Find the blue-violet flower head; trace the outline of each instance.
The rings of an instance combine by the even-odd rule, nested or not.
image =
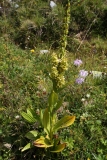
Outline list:
[[[83,63],[82,60],[78,59],[77,58],[74,62],[75,67],[76,66],[79,66]]]
[[[83,83],[85,79],[81,77],[77,78],[75,82],[78,84],[82,84]]]
[[[84,78],[88,76],[88,71],[82,70],[79,71],[79,76]]]

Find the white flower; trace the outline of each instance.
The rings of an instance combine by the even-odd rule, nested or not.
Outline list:
[[[92,71],[90,72],[93,76],[93,78],[100,78],[100,80],[103,76],[104,75],[105,76],[107,74],[99,71]]]
[[[20,6],[17,4],[15,4],[14,7],[17,8]]]
[[[84,102],[85,100],[85,98],[82,98],[81,101]]]
[[[5,143],[4,146],[9,149],[11,149],[12,145],[8,143]]]
[[[49,50],[40,50],[40,54],[44,54],[49,52]]]
[[[90,96],[90,94],[86,94],[86,97],[89,98]]]
[[[20,116],[18,115],[15,116],[16,119],[20,119]]]
[[[54,1],[50,1],[50,7],[53,8],[57,6],[55,2],[54,4]]]

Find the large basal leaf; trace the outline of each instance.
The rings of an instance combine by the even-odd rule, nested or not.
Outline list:
[[[37,136],[37,131],[33,130],[34,131],[30,131],[24,136],[27,138],[31,140],[35,140]]]
[[[21,112],[22,117],[30,123],[35,123],[36,121],[36,119],[35,118],[31,116],[32,115],[25,112]]]
[[[54,148],[51,152],[57,153],[62,151],[66,146],[66,143],[62,143],[64,144],[60,144],[54,147]]]
[[[35,141],[34,142],[34,146],[42,148],[47,148],[53,146],[49,140],[49,139],[46,138],[42,136],[40,138]]]
[[[31,143],[29,143],[21,150],[22,152],[31,148]]]
[[[72,116],[68,115],[66,116],[65,116],[58,121],[57,122],[54,127],[53,130],[55,131],[56,130],[57,132],[58,129],[67,127],[74,123],[75,119],[75,116]]]
[[[49,133],[50,129],[50,113],[49,113],[47,108],[46,108],[43,115],[43,123],[42,121],[45,131],[47,131],[47,135]]]

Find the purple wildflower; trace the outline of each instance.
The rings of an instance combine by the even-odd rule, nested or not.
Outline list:
[[[85,78],[88,76],[88,71],[82,70],[79,71],[79,76]]]
[[[77,78],[75,82],[78,84],[82,84],[83,83],[85,79],[81,77]]]
[[[77,58],[74,62],[75,67],[76,66],[79,66],[83,63],[82,60],[78,59]]]

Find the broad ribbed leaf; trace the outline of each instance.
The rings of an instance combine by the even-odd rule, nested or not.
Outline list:
[[[46,108],[43,115],[43,125],[46,132],[47,130],[47,135],[50,130],[50,113],[49,113],[47,108]]]
[[[51,107],[51,109],[55,106],[58,100],[58,94],[53,91],[52,91],[49,97],[48,102],[49,103],[49,107]]]
[[[60,144],[54,147],[54,149],[50,152],[56,152],[54,153],[60,152],[65,148],[66,144],[64,143],[62,144]]]
[[[29,108],[27,110],[27,114],[28,114],[33,117],[33,115]]]
[[[27,113],[25,112],[21,112],[22,117],[30,123],[35,123],[36,121],[36,119]]]
[[[35,140],[37,136],[37,131],[30,131],[24,136],[27,138],[31,140]]]
[[[75,121],[75,116],[72,116],[68,115],[66,116],[65,116],[58,121],[57,122],[54,127],[53,129],[54,131],[60,129],[60,128],[64,128],[70,126],[72,123],[73,125],[74,119]]]
[[[28,114],[33,117],[40,122],[40,116],[37,114],[36,113],[32,108],[28,108],[27,110],[27,114]]]
[[[40,138],[35,141],[34,142],[34,146],[42,148],[47,148],[53,146],[49,140],[49,139],[46,138],[42,136]]]
[[[29,143],[21,150],[22,152],[31,148],[31,143]]]
[[[40,112],[40,117],[41,123],[43,126],[43,109],[41,109]]]

